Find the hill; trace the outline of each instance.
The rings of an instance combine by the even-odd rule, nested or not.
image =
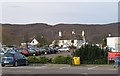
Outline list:
[[[29,41],[34,37],[36,37],[40,42],[44,40],[40,39],[43,37],[45,41],[48,41],[46,42],[51,43],[53,40],[58,39],[59,39],[58,32],[61,31],[63,32],[63,36],[69,37],[71,35],[71,31],[74,30],[76,34],[77,35],[81,35],[81,31],[85,31],[86,40],[89,42],[96,43],[101,43],[103,39],[104,38],[108,36],[108,34],[111,34],[113,36],[118,36],[118,23],[114,23],[101,25],[94,25],[78,24],[57,24],[53,26],[47,24],[41,23],[37,23],[33,24],[20,25],[16,24],[2,24],[2,40],[3,44],[11,45],[16,44],[14,45],[18,45],[22,42],[25,42],[26,40]]]

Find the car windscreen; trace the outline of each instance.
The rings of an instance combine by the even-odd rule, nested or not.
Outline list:
[[[11,53],[7,53],[2,56],[4,57],[13,57],[15,55]]]

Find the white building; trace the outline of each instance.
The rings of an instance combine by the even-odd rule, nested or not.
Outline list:
[[[30,45],[37,45],[39,42],[34,38],[30,43]]]
[[[120,52],[120,37],[107,37],[107,46],[112,49],[110,50],[113,52]]]
[[[60,46],[58,47],[63,46],[63,47],[66,46],[72,46],[72,45],[78,48],[85,42],[82,40],[76,40],[78,39],[74,40],[59,40],[58,45]],[[73,41],[74,43],[71,42]]]
[[[67,34],[61,31],[59,31],[58,35],[59,33],[59,37],[56,41],[55,39],[50,46],[58,45],[59,47],[63,46],[61,47],[72,46],[73,45],[74,46],[78,48],[79,48],[84,44],[86,43],[85,38],[85,33],[83,30],[81,35],[75,32],[75,30],[72,30],[71,33],[69,33]]]
[[[74,34],[68,37],[67,36],[61,37],[58,39],[53,41],[51,45],[49,46],[54,46],[54,43],[56,46],[56,43],[59,47],[63,47],[72,46],[72,45],[78,48],[79,48],[84,44],[84,40],[80,38],[80,36]]]

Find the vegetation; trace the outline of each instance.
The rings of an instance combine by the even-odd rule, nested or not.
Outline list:
[[[40,35],[36,36],[37,41],[38,39],[39,44],[36,46],[40,47],[44,47],[43,46],[48,44],[45,36],[43,35]]]
[[[67,57],[63,56],[57,56],[56,58],[52,59],[52,63],[57,64],[71,64],[72,62],[72,57],[68,56]]]
[[[108,53],[107,55],[108,51],[107,49],[102,49],[95,45],[91,44],[88,45],[85,45],[83,46],[79,49],[75,51],[74,56],[80,57],[81,59],[81,63],[84,64],[106,64],[107,62],[107,57]]]
[[[58,56],[55,58],[53,58],[49,59],[45,57],[41,57],[37,58],[34,56],[29,56],[28,59],[29,63],[41,63],[43,64],[47,63],[60,64],[71,64],[72,60],[71,62],[72,58],[73,57],[68,56],[66,57],[62,56]]]
[[[47,63],[50,61],[48,58],[44,57],[40,57],[39,59],[40,63],[44,63],[42,64]]]
[[[28,59],[29,63],[42,63],[42,64],[50,62],[50,59],[49,59],[45,57],[40,57],[38,58],[34,56],[29,56]]]
[[[28,62],[31,63],[40,63],[39,59],[34,56],[29,56],[28,58]]]

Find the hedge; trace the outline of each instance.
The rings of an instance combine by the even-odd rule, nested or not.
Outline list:
[[[80,61],[81,59],[81,64],[107,64],[107,57],[108,53],[107,55],[108,51],[107,49],[105,50],[106,49],[102,49],[97,46],[92,44],[90,44],[86,45],[88,44],[81,46],[82,47],[78,49],[74,52],[74,56],[80,57],[81,58]]]
[[[48,63],[49,61],[49,59],[45,57],[41,57],[37,58],[33,56],[29,56],[28,59],[29,63]]]
[[[68,56],[67,57],[63,56],[57,56],[57,57],[52,59],[52,63],[55,64],[71,64],[72,62],[72,57]]]
[[[54,58],[51,58],[49,59],[45,57],[41,57],[37,58],[33,56],[29,56],[28,59],[29,63],[40,63],[44,64],[47,63],[60,64],[71,64],[72,62],[72,57],[68,56],[64,57],[66,56],[58,56]]]

